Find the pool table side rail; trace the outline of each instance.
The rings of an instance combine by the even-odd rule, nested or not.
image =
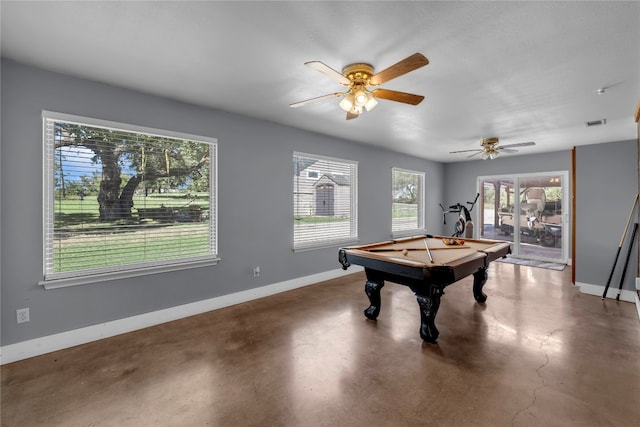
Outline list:
[[[447,286],[473,273],[486,265],[487,254],[480,252],[475,252],[463,258],[464,262],[460,261],[454,265],[450,264],[444,265],[434,264],[430,265],[420,262],[390,257],[384,257],[379,254],[345,248],[340,250],[339,259],[344,269],[352,264],[363,266],[369,275],[373,271],[378,272],[380,276],[387,280],[397,283],[405,283],[409,278],[414,286],[430,283],[442,286]],[[399,280],[400,276],[406,280]]]
[[[427,239],[442,240],[452,238],[449,236],[427,235],[419,235],[417,236],[413,236],[384,241],[352,246],[346,247],[349,249],[353,249],[370,250],[382,248],[386,246],[398,245],[402,248],[404,244],[414,241],[421,241],[426,238]],[[485,239],[461,239],[470,244],[475,243],[489,245],[504,243],[504,241]],[[438,245],[437,247],[449,247],[443,243],[442,246]],[[421,242],[418,246],[422,246]]]
[[[500,242],[502,243],[495,244],[482,251],[488,254],[488,261],[492,261],[496,259],[505,257],[509,254],[511,254],[511,244],[508,242]],[[505,250],[506,247],[506,252]]]
[[[352,264],[359,265],[369,269],[384,272],[390,275],[395,275],[419,281],[432,281],[444,285],[453,283],[473,273],[483,267],[488,267],[489,263],[498,258],[503,257],[511,252],[511,247],[509,243],[487,240],[481,242],[490,245],[482,250],[477,250],[444,264],[429,264],[428,262],[416,261],[399,256],[391,256],[387,254],[366,250],[393,242],[395,241],[352,247],[347,247],[339,249],[339,261],[345,270]],[[404,241],[416,238],[401,239]]]
[[[388,262],[392,261],[395,263],[417,268],[421,269],[425,267],[425,262],[410,259],[403,257],[402,253],[397,253],[398,256],[390,256],[388,252],[371,252],[367,250],[356,249],[348,248],[343,248],[344,251],[351,256],[356,256],[360,258],[367,259],[372,259],[384,262]]]

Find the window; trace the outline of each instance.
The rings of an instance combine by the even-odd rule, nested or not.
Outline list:
[[[350,161],[299,153],[294,153],[293,158],[294,249],[297,250],[357,242],[357,163]],[[313,167],[313,172],[306,171],[309,167]]]
[[[425,173],[395,168],[392,169],[392,234],[412,231],[424,230],[424,189]]]
[[[44,287],[55,287],[86,283],[104,279],[131,276],[167,270],[214,264],[217,260],[216,139],[168,132],[43,111],[45,155],[44,216]]]

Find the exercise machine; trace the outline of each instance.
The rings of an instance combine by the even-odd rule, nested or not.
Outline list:
[[[443,224],[446,224],[446,214],[453,213],[457,213],[458,215],[456,222],[454,225],[454,230],[453,237],[473,238],[473,223],[472,221],[471,212],[476,204],[480,194],[478,192],[473,202],[467,201],[466,204],[470,206],[468,207],[459,202],[454,205],[449,206],[448,210],[445,210],[444,206],[440,204],[443,214]]]

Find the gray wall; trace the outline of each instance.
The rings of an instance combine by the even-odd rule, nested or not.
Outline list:
[[[391,225],[391,169],[397,167],[426,172],[426,206],[436,206],[441,197],[443,166],[437,163],[236,115],[208,109],[45,71],[3,60],[1,79],[2,158],[1,163],[1,336],[4,345],[249,289],[339,268],[336,247],[295,253],[292,249],[292,152],[297,151],[359,161],[359,235],[363,243],[390,238]],[[50,290],[46,290],[36,284],[42,279],[42,125],[41,112],[47,110],[217,138],[219,146],[219,251],[222,261],[216,266]],[[16,324],[15,310],[30,306],[31,322]],[[438,217],[429,217],[426,228],[438,227]],[[262,266],[258,279],[251,274],[254,265]]]
[[[570,170],[569,152],[503,158],[498,161],[482,161],[442,164],[219,111],[212,110],[45,71],[3,60],[1,78],[1,133],[0,186],[1,326],[1,346],[262,286],[339,268],[336,247],[297,253],[292,252],[292,152],[297,151],[359,161],[359,234],[362,243],[389,239],[391,226],[391,168],[397,167],[426,172],[426,229],[433,234],[443,233],[439,203],[450,204],[470,198],[475,192],[476,176],[563,170]],[[36,285],[42,277],[42,126],[41,113],[42,109],[217,138],[219,143],[219,249],[222,260],[218,266],[49,290]],[[578,281],[604,285],[631,202],[637,191],[636,167],[637,149],[634,144],[625,142],[584,147],[578,149]],[[15,309],[30,306],[31,322],[18,325],[15,319]],[[251,268],[261,265],[261,276],[254,279]],[[629,268],[631,282],[635,265]]]
[[[638,192],[637,167],[638,152],[637,141],[633,141],[577,147],[576,152],[576,278],[577,282],[606,285],[614,260],[635,196]],[[637,246],[636,244],[628,267],[623,289],[635,289],[635,280],[637,269]],[[628,236],[621,252],[610,288],[618,289],[627,250]],[[631,234],[631,225],[628,234]]]

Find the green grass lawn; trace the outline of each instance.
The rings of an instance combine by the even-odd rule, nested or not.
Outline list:
[[[209,236],[208,223],[186,223],[166,226],[155,226],[147,225],[140,227],[132,227],[128,232],[112,233],[106,229],[101,233],[95,231],[88,233],[80,231],[58,235],[55,241],[53,249],[53,266],[54,272],[74,271],[80,269],[85,270],[127,264],[143,263],[209,254]]]
[[[99,222],[99,205],[96,196],[86,196],[83,201],[76,195],[55,201],[55,224],[53,248],[53,272],[60,272],[95,269],[120,265],[154,262],[210,254],[210,237],[208,220],[198,221],[174,222],[173,219],[161,222],[151,219],[139,220],[136,208],[151,208],[168,207],[172,211],[187,212],[190,206],[199,205],[202,210],[209,210],[209,198],[207,193],[202,193],[196,198],[177,193],[145,196],[135,196],[132,217],[109,222]]]
[[[331,222],[341,222],[350,220],[345,216],[333,217],[335,216],[313,216],[295,216],[294,219],[296,223],[303,224],[326,223]]]
[[[393,203],[392,210],[392,218],[417,218],[418,212],[418,204],[413,204]]]

